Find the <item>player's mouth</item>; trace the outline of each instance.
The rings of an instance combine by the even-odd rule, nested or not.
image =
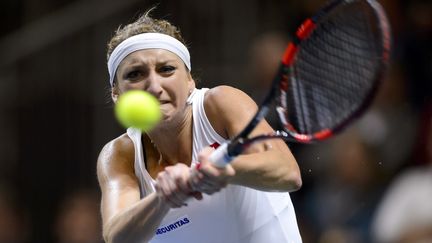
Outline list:
[[[171,103],[167,100],[161,100],[159,101],[160,105],[161,105],[169,103]]]

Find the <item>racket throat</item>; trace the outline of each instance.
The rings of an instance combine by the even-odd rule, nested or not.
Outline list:
[[[240,137],[239,139],[228,143],[227,152],[228,156],[233,157],[235,157],[239,155],[250,145],[249,143],[245,143],[245,139],[241,138]]]

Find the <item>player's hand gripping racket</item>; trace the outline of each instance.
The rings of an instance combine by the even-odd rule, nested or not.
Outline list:
[[[390,45],[390,31],[388,21],[382,7],[374,0],[333,0],[326,5],[314,16],[306,20],[298,29],[292,41],[288,46],[284,54],[277,74],[274,79],[270,90],[254,117],[241,133],[231,141],[220,146],[209,158],[216,166],[223,167],[253,143],[265,139],[276,138],[303,143],[307,143],[328,138],[340,131],[363,112],[371,102],[385,71],[389,59]],[[276,109],[285,131],[248,138],[249,134],[266,115],[274,99],[277,101]]]

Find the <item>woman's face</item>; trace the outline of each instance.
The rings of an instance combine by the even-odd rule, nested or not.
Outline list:
[[[118,96],[129,90],[136,89],[147,91],[156,97],[159,101],[162,114],[163,120],[169,120],[179,114],[183,113],[186,107],[186,102],[189,94],[195,87],[195,83],[182,60],[175,54],[169,51],[162,49],[148,49],[136,51],[130,54],[120,63],[116,73],[117,87],[113,89],[112,96],[115,103]]]

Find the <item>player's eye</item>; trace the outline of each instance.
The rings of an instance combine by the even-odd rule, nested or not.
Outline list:
[[[127,72],[126,77],[126,79],[130,80],[134,80],[138,79],[141,75],[141,72],[138,70],[134,70]]]
[[[174,66],[168,65],[164,65],[159,68],[159,72],[164,73],[172,73],[176,68]]]

